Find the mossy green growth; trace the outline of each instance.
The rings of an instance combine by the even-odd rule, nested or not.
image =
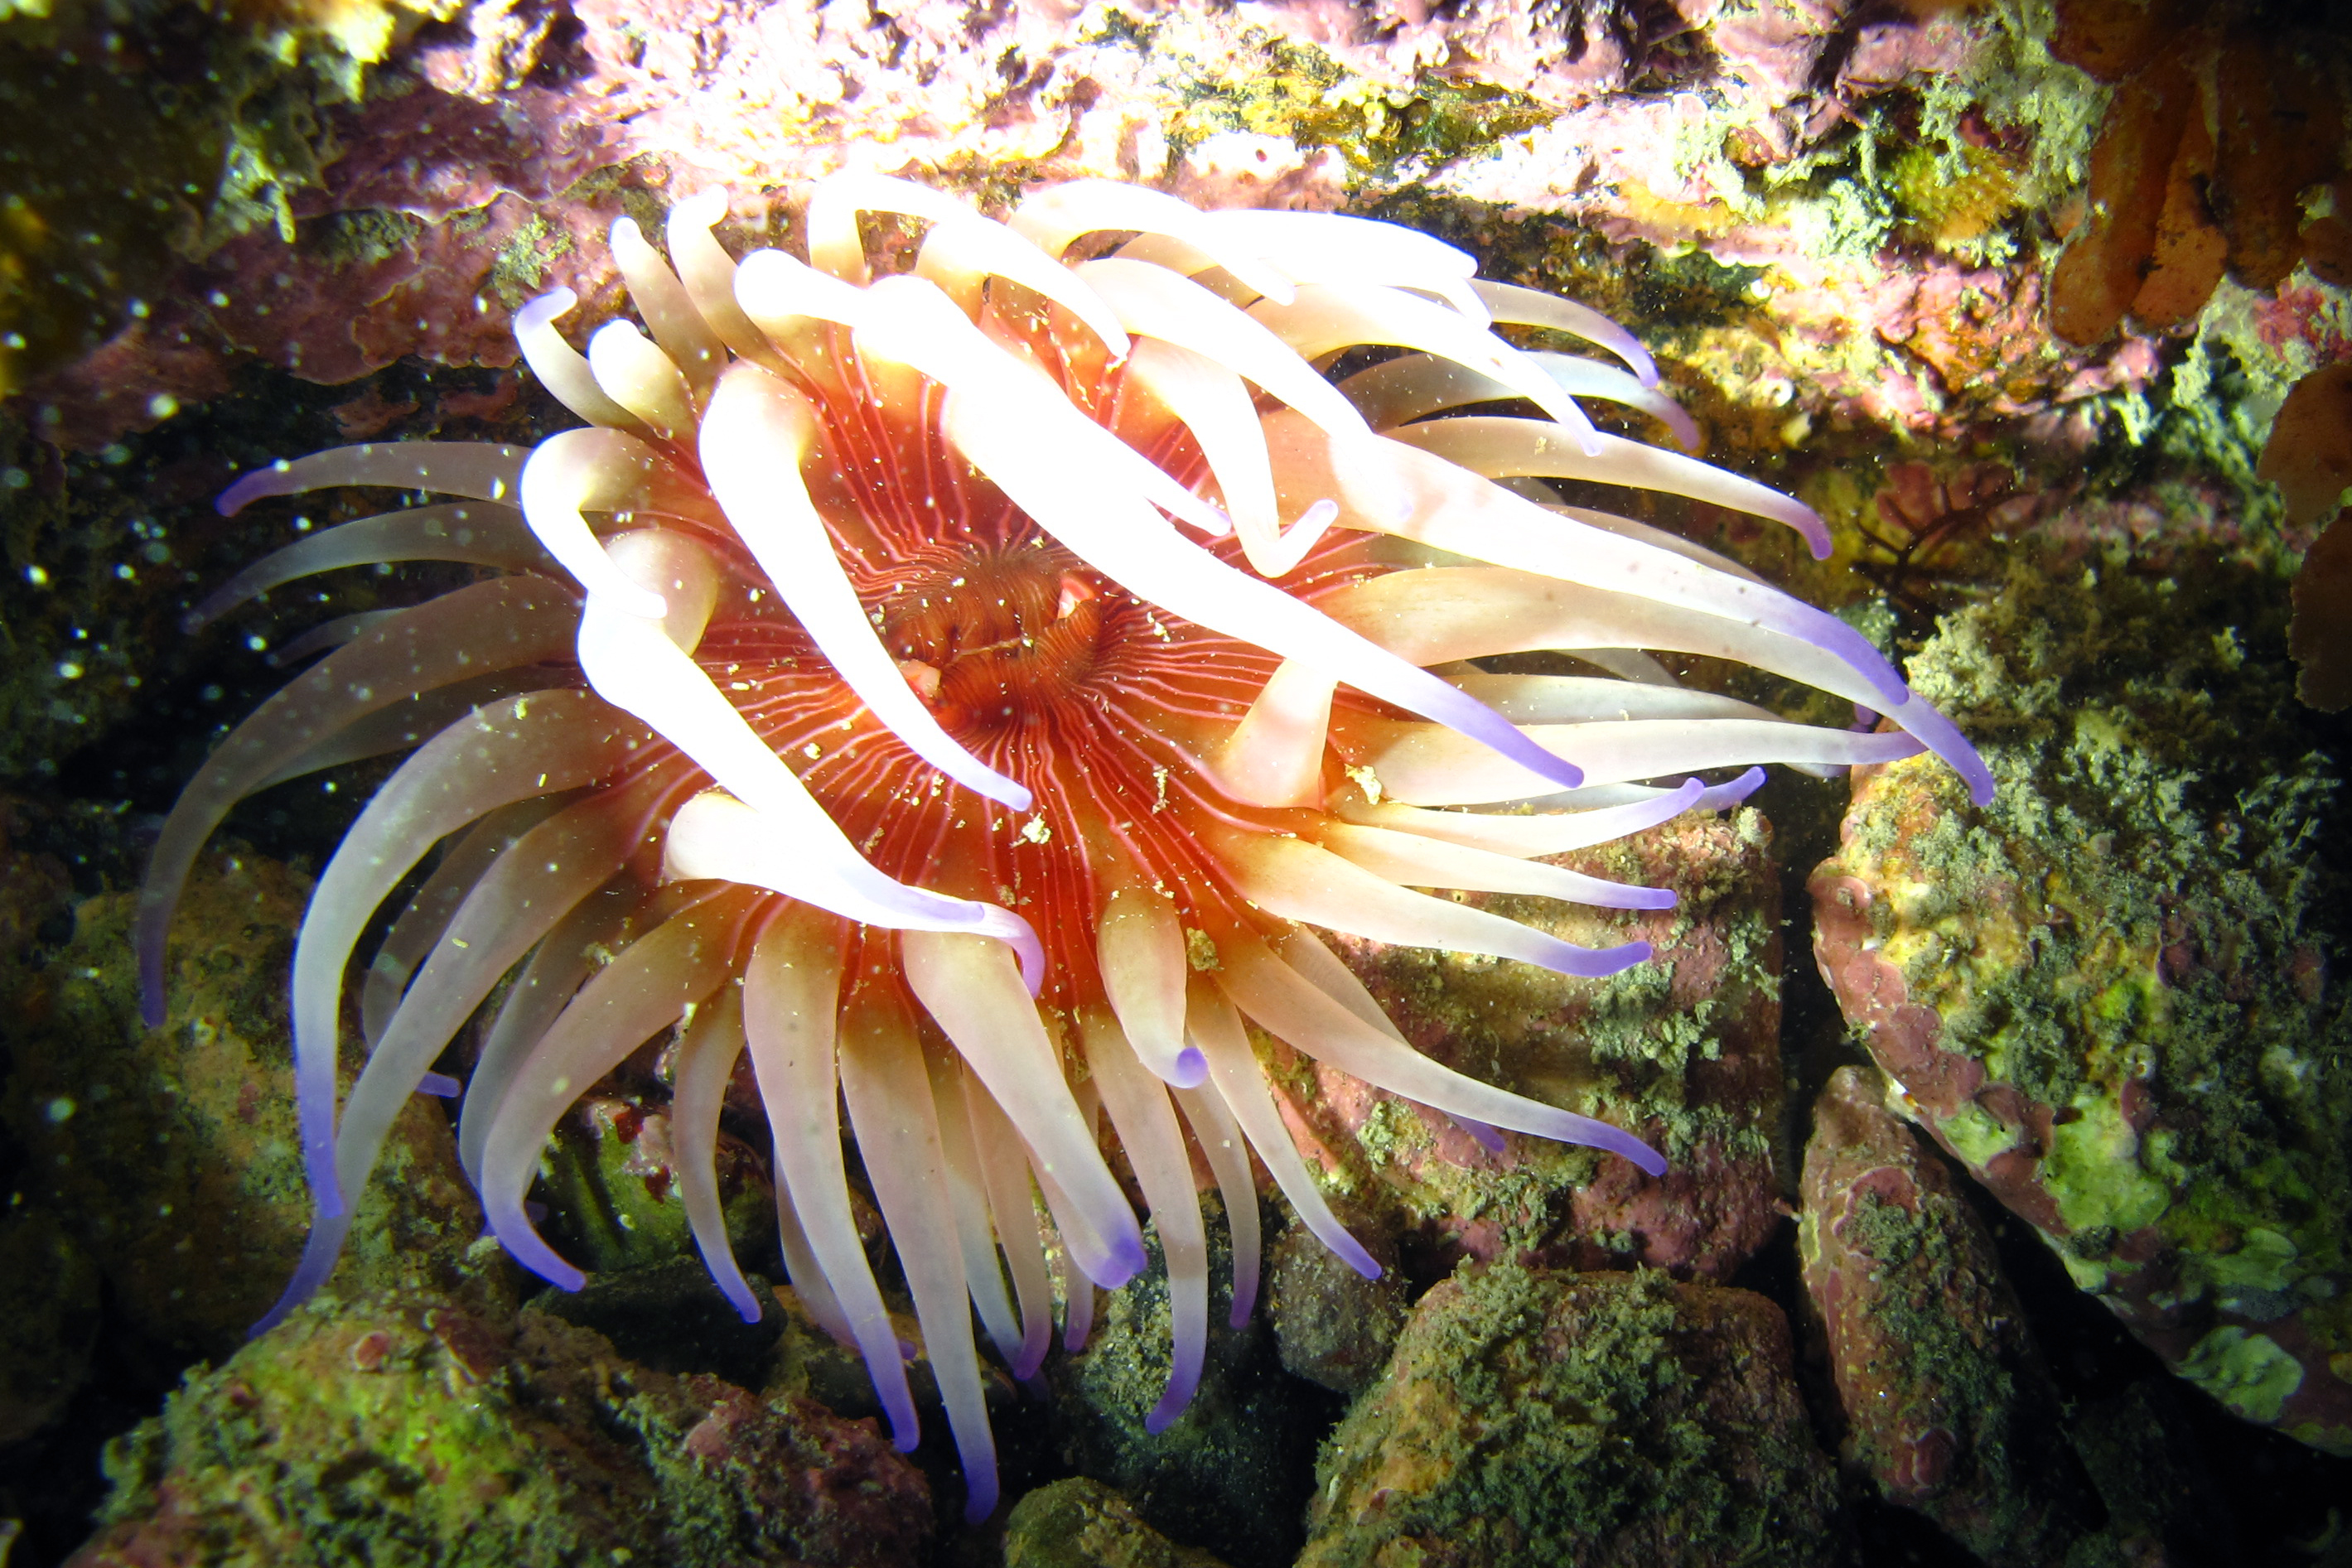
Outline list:
[[[1937,1048],[1980,1064],[1987,1092],[1934,1113],[1938,1134],[1979,1171],[2012,1149],[2034,1158],[2030,1183],[2053,1208],[2034,1213],[2080,1282],[2128,1304],[2154,1287],[2139,1276],[2154,1245],[2178,1255],[2164,1302],[2173,1311],[2227,1310],[2262,1324],[2293,1314],[2313,1337],[2307,1369],[2352,1349],[2347,1204],[2352,1202],[2352,1010],[2335,971],[2344,951],[2340,764],[2294,702],[2281,642],[2284,595],[2276,578],[2218,558],[2157,578],[2116,564],[2049,570],[2020,562],[1998,596],[1949,617],[1909,668],[1914,689],[1951,714],[1980,748],[2000,786],[1991,807],[1969,808],[1949,773],[1923,760],[1895,764],[1861,789],[1836,870],[1870,886],[1880,955],[1901,968],[1909,998],[1940,1018]],[[2284,1399],[2268,1356],[2222,1345],[2179,1366],[2251,1415]]]
[[[1744,1291],[1674,1284],[1660,1274],[1570,1274],[1500,1266],[1441,1283],[1415,1309],[1382,1382],[1366,1394],[1324,1447],[1303,1568],[1636,1561],[1663,1564],[1799,1564],[1835,1561],[1835,1486],[1829,1461],[1814,1446],[1790,1372],[1785,1323],[1770,1302]]]
[[[1006,1521],[1003,1545],[1003,1568],[1224,1568],[1223,1563],[1209,1553],[1175,1543],[1144,1521],[1124,1498],[1102,1483],[1080,1477],[1053,1482],[1022,1496]]]
[[[625,1362],[598,1335],[539,1313],[479,1315],[444,1299],[408,1297],[314,1303],[216,1368],[198,1368],[154,1417],[108,1447],[105,1467],[113,1486],[92,1551],[109,1561],[200,1562],[224,1568],[367,1563],[376,1568],[518,1568],[643,1563],[715,1568],[823,1562],[863,1565],[917,1561],[930,1527],[929,1498],[917,1474],[868,1427],[835,1422],[817,1406],[786,1397],[762,1401],[712,1376],[674,1377]]]
[[[2221,280],[2195,324],[2193,336],[2158,388],[2148,441],[2173,471],[2214,476],[2225,486],[2239,515],[2238,549],[2251,558],[2291,569],[2309,542],[2305,531],[2288,527],[2278,488],[2255,472],[2277,411],[2294,384],[2328,359],[2352,331],[2352,289],[2323,285],[2301,272],[2279,290],[2253,291],[2231,277]]]
[[[568,233],[555,229],[535,213],[521,225],[494,260],[488,285],[510,309],[515,309],[541,288],[548,267],[572,247]]]
[[[258,1465],[270,1472],[272,1500],[288,1511],[270,1521],[293,1561],[362,1560],[387,1565],[561,1560],[588,1548],[603,1521],[579,1507],[536,1422],[518,1422],[511,1401],[477,1392],[472,1379],[436,1339],[392,1315],[389,1322],[324,1310],[299,1313],[287,1333],[241,1354],[219,1370],[199,1371],[167,1402],[164,1414],[109,1446],[105,1469],[117,1489],[100,1522],[126,1521],[147,1510],[167,1465],[189,1476],[198,1509],[227,1499],[207,1496],[217,1483],[226,1494]]]

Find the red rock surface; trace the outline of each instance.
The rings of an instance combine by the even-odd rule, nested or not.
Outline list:
[[[1989,1236],[1942,1164],[1884,1105],[1875,1075],[1850,1067],[1838,1071],[1815,1105],[1815,1128],[1805,1156],[1800,1241],[1807,1294],[1819,1319],[1846,1429],[1843,1452],[1893,1501],[1925,1514],[1989,1564],[2025,1567],[2063,1560],[2095,1512],[2081,1467],[2059,1433],[2059,1402]]]

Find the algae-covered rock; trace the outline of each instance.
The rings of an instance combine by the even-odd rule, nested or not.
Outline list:
[[[1833,1467],[1813,1443],[1792,1375],[1787,1322],[1769,1300],[1744,1291],[1673,1282],[1661,1273],[1579,1274],[1498,1266],[1439,1284],[1413,1310],[1385,1378],[1360,1399],[1324,1448],[1301,1568],[1416,1563],[1425,1568],[1596,1568],[1600,1565],[1824,1564],[1841,1561]]]
[[[74,935],[0,1019],[15,1065],[5,1100],[6,1124],[26,1150],[27,1193],[72,1223],[131,1324],[161,1342],[218,1356],[233,1349],[279,1293],[300,1254],[311,1212],[296,1130],[285,995],[293,938],[309,890],[305,878],[276,862],[232,849],[202,857],[183,899],[167,955],[166,1022],[152,1032],[141,1021],[130,934],[136,895],[106,894],[79,905]],[[403,1108],[358,1213],[334,1288],[460,1290],[476,1281],[499,1289],[497,1265],[468,1256],[482,1227],[442,1112],[421,1099]]]
[[[1177,1544],[1145,1522],[1117,1491],[1087,1478],[1071,1478],[1030,1491],[1014,1505],[1007,1521],[1003,1543],[1003,1568],[1224,1568],[1219,1560],[1204,1552]]]
[[[1309,1485],[1312,1445],[1326,1396],[1285,1374],[1262,1312],[1239,1328],[1231,1327],[1232,1253],[1221,1207],[1205,1196],[1211,1282],[1207,1352],[1198,1391],[1182,1414],[1156,1435],[1144,1423],[1166,1389],[1171,1364],[1171,1318],[1164,1260],[1154,1225],[1146,1227],[1147,1269],[1124,1289],[1100,1294],[1092,1335],[1081,1354],[1049,1360],[1055,1436],[1067,1463],[1125,1494],[1141,1517],[1173,1538],[1204,1546],[1237,1564],[1286,1564],[1298,1539],[1295,1522]]]
[[[1389,1356],[1408,1309],[1408,1295],[1387,1237],[1367,1227],[1349,1226],[1385,1270],[1378,1279],[1365,1280],[1301,1225],[1289,1227],[1266,1248],[1266,1308],[1284,1368],[1340,1395],[1356,1395],[1378,1377]]]
[[[929,1496],[919,1474],[865,1422],[842,1422],[807,1401],[760,1398],[712,1376],[669,1377],[619,1359],[601,1337],[543,1315],[526,1314],[520,1325],[449,1301],[414,1296],[313,1304],[214,1369],[195,1372],[162,1413],[109,1448],[108,1469],[115,1486],[97,1534],[71,1561],[74,1568],[199,1562],[225,1568],[364,1562],[382,1568],[655,1563],[689,1568],[799,1563],[887,1568],[921,1562],[930,1529]]]
[[[2021,566],[1999,598],[1952,616],[1910,666],[1915,689],[1947,710],[1981,748],[2000,787],[1992,806],[1973,810],[1948,771],[1913,760],[1858,772],[1842,851],[1814,874],[1818,955],[1848,1017],[1937,1140],[2055,1249],[2072,1274],[2180,1373],[2240,1415],[2336,1453],[2352,1451],[2352,1012],[2330,964],[2341,962],[2338,775],[2295,708],[2278,632],[2278,585],[2212,569],[2150,580],[2115,569],[2046,578]]]
[[[1773,1156],[1780,1108],[1779,882],[1765,819],[1745,809],[1723,817],[1696,813],[1601,848],[1556,858],[1556,863],[1613,881],[1675,890],[1681,902],[1666,912],[1614,912],[1531,897],[1459,894],[1460,900],[1581,946],[1649,940],[1656,956],[1607,980],[1580,979],[1501,959],[1331,937],[1412,1045],[1437,1061],[1502,1087],[1609,1121],[1652,1141],[1671,1163],[1663,1179],[1588,1149],[1507,1134],[1503,1152],[1492,1155],[1458,1126],[1331,1069],[1274,1049],[1276,1086],[1302,1143],[1339,1186],[1402,1206],[1409,1241],[1449,1266],[1455,1256],[1523,1258],[1589,1269],[1637,1262],[1724,1280],[1761,1246],[1781,1218]]]
[[[1805,1156],[1800,1241],[1805,1286],[1822,1329],[1846,1431],[1844,1455],[1894,1501],[1927,1515],[1988,1564],[2026,1567],[2062,1561],[2096,1514],[2079,1463],[2059,1433],[2059,1402],[1989,1236],[1942,1166],[1882,1103],[1880,1084],[1864,1069],[1841,1068],[1815,1105],[1815,1128]]]
[[[582,1267],[593,1271],[639,1270],[697,1255],[677,1177],[669,1110],[665,1102],[634,1094],[601,1093],[584,1098],[563,1117],[541,1165],[543,1189],[551,1205],[550,1240]],[[748,1263],[773,1250],[775,1198],[763,1161],[740,1139],[722,1130],[718,1136],[713,1162],[730,1238],[738,1256]]]

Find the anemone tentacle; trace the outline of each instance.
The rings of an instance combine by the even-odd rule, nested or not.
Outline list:
[[[430,443],[343,447],[248,475],[220,504],[370,485],[465,498],[353,522],[257,562],[203,603],[197,620],[301,575],[375,560],[445,558],[507,574],[295,646],[327,655],[236,729],[186,789],[159,840],[139,918],[146,1009],[160,1019],[164,928],[187,865],[231,804],[265,782],[354,756],[415,745],[323,876],[297,953],[299,1102],[319,1219],[275,1319],[327,1280],[394,1115],[494,993],[458,1110],[457,1151],[501,1242],[561,1287],[583,1277],[537,1232],[524,1205],[543,1145],[580,1095],[654,1035],[673,1030],[681,1200],[717,1287],[747,1319],[761,1309],[729,1248],[713,1166],[725,1081],[746,1055],[768,1117],[784,1270],[816,1322],[863,1357],[901,1448],[920,1435],[898,1333],[855,1221],[843,1114],[893,1240],[977,1517],[996,1497],[973,1312],[995,1354],[1025,1379],[1049,1353],[1055,1291],[1041,1212],[1055,1232],[1066,1344],[1085,1342],[1096,1297],[1143,1268],[1142,1225],[1104,1159],[1106,1114],[1160,1237],[1171,1301],[1171,1372],[1150,1429],[1181,1415],[1202,1374],[1210,1282],[1193,1152],[1218,1184],[1234,1247],[1234,1322],[1252,1311],[1260,1265],[1255,1157],[1314,1235],[1364,1274],[1379,1267],[1331,1212],[1275,1105],[1252,1027],[1503,1147],[1507,1133],[1596,1145],[1654,1175],[1664,1162],[1635,1135],[1421,1057],[1311,926],[1604,976],[1647,958],[1646,943],[1589,950],[1423,889],[1486,890],[1645,910],[1674,902],[1544,861],[1747,797],[1769,759],[1822,771],[1932,747],[1985,793],[1983,764],[1857,632],[1674,534],[1559,502],[1544,476],[1572,476],[1740,507],[1823,538],[1811,509],[1748,478],[1596,430],[1578,400],[1603,399],[1660,419],[1687,454],[1701,444],[1633,335],[1580,305],[1476,277],[1471,256],[1410,229],[1329,214],[1200,212],[1170,195],[1098,181],[1045,188],[1000,221],[908,181],[855,175],[817,183],[806,251],[731,257],[712,233],[728,200],[705,190],[671,209],[663,250],[625,218],[612,246],[643,323],[604,322],[579,350],[555,324],[577,301],[560,289],[516,313],[524,358],[586,425],[521,448]],[[1677,683],[1658,653],[1730,657],[1853,699],[1895,727],[1882,735],[1812,727]],[[378,906],[436,842],[446,844],[359,982],[365,1063],[337,1115],[336,1063],[347,960]],[[858,214],[882,210],[925,225],[909,273],[877,277]],[[1537,652],[1570,653],[1601,675],[1494,674],[1468,661]],[[1626,368],[1506,340],[1495,323],[1582,338]],[[1336,384],[1315,361],[1359,348],[1375,361]],[[1507,400],[1544,419],[1477,413]]]

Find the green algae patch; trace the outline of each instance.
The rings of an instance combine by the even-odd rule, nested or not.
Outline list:
[[[2171,1204],[2170,1184],[2143,1170],[2138,1158],[2139,1136],[2126,1124],[2114,1102],[2095,1098],[2078,1102],[2076,1120],[2053,1126],[2043,1159],[2044,1176],[2064,1222],[2077,1232],[2102,1228],[2123,1234],[2157,1222]]]
[[[2299,1363],[2268,1336],[2227,1324],[2203,1336],[2181,1363],[2181,1372],[2233,1411],[2249,1419],[2266,1424],[2277,1422],[2287,1399],[2300,1388],[2304,1374]]]
[[[1589,1275],[1499,1266],[1440,1283],[1413,1310],[1384,1379],[1365,1395],[1323,1448],[1302,1568],[1408,1563],[1437,1568],[1513,1563],[1601,1564],[1807,1564],[1838,1560],[1833,1469],[1813,1443],[1792,1378],[1786,1322],[1768,1301],[1745,1291],[1674,1283],[1658,1274]]]

